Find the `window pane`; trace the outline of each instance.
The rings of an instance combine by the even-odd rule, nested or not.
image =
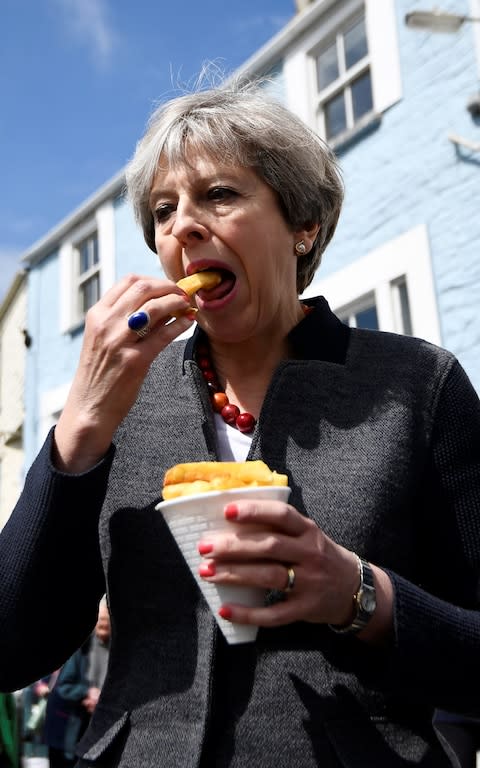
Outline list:
[[[78,245],[77,248],[79,255],[79,274],[81,275],[99,262],[98,249],[98,238],[96,232],[95,234],[87,238]]]
[[[346,67],[348,69],[368,54],[368,49],[365,26],[364,19],[361,19],[351,28],[344,34],[345,55]]]
[[[99,275],[97,273],[83,284],[80,289],[81,293],[82,313],[86,313],[88,309],[94,305],[99,300]]]
[[[91,237],[92,243],[92,265],[98,264],[99,260],[98,249],[98,239],[97,234],[96,234]]]
[[[412,326],[407,285],[405,280],[403,280],[397,284],[397,288],[400,302],[400,308],[403,334],[412,335]]]
[[[78,247],[79,257],[79,273],[82,274],[89,269],[89,245],[88,240],[84,240]]]
[[[344,98],[344,93],[342,93],[325,103],[324,108],[326,132],[326,138],[329,139],[338,135],[346,130],[346,118]]]
[[[377,315],[376,306],[371,306],[355,314],[356,322],[356,327],[359,328],[378,330],[378,320]]]
[[[354,121],[356,121],[373,109],[373,105],[371,83],[370,72],[367,72],[366,74],[360,77],[352,83],[351,87]]]
[[[333,44],[319,54],[316,61],[317,65],[317,74],[318,88],[320,91],[338,78],[339,74],[336,43],[334,42]]]

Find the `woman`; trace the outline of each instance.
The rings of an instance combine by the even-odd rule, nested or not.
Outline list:
[[[1,562],[9,561],[11,613],[2,605],[2,650],[21,640],[43,593],[68,594],[72,611],[62,637],[50,638],[29,662],[2,671],[0,687],[57,666],[91,630],[105,577],[113,626],[109,671],[91,724],[79,747],[80,766],[277,766],[279,759],[287,766],[455,766],[454,753],[439,741],[431,724],[434,707],[469,710],[478,700],[480,624],[478,615],[480,408],[476,394],[454,356],[421,340],[347,328],[334,316],[323,298],[299,302],[335,229],[344,193],[335,162],[327,147],[291,113],[254,86],[232,87],[177,98],[155,112],[127,170],[128,191],[147,243],[158,255],[168,279],[126,276],[88,313],[80,364],[62,415],[29,473],[24,492],[2,540]],[[226,507],[226,518],[261,526],[257,534],[222,533],[199,541],[203,579],[262,586],[270,596],[264,608],[248,609],[228,603],[220,611],[225,619],[261,626],[256,643],[226,646],[156,507],[165,470],[179,461],[259,459],[289,476],[291,503],[247,501]],[[196,294],[196,315],[176,281],[206,268],[220,270],[222,284]],[[211,407],[215,390],[247,416],[232,425]],[[54,550],[61,559],[62,584],[50,573],[49,556]],[[11,551],[21,529],[24,536],[22,566]],[[196,317],[199,326],[191,337],[179,339]],[[223,415],[230,422],[237,412],[230,407]],[[102,570],[96,532],[98,516]]]

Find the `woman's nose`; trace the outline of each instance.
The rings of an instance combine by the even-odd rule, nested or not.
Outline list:
[[[172,229],[172,233],[183,246],[196,241],[208,239],[209,232],[200,208],[191,201],[183,201],[179,200],[177,205],[174,222]]]

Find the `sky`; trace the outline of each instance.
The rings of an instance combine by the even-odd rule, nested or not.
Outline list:
[[[233,72],[292,19],[295,12],[295,0],[82,0],[0,0],[0,302],[20,265],[21,255],[125,166],[143,132],[148,117],[157,104],[192,87],[206,62],[213,62],[220,76]]]

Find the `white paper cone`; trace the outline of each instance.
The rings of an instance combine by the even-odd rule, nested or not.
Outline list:
[[[257,626],[234,623],[223,619],[217,613],[222,604],[232,602],[258,608],[264,604],[266,592],[262,589],[245,586],[219,585],[207,582],[199,576],[198,569],[203,559],[197,548],[199,541],[204,538],[207,531],[231,530],[236,524],[225,519],[223,509],[228,503],[248,498],[288,500],[291,488],[276,486],[262,486],[199,494],[161,502],[156,507],[163,515],[195,579],[228,643],[235,644],[255,641],[258,630]],[[245,531],[246,526],[239,524],[238,527]]]

